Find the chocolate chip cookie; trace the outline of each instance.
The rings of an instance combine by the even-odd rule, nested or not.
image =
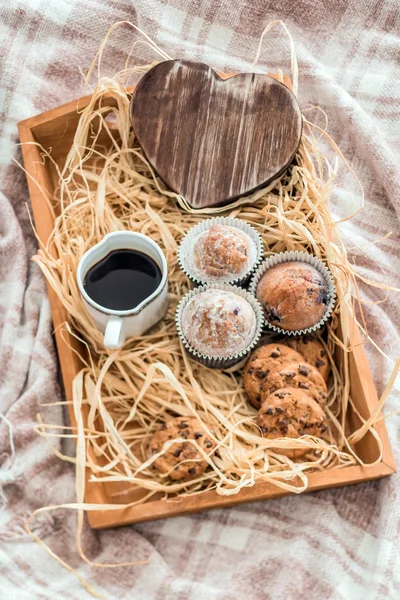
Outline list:
[[[176,480],[188,480],[203,475],[209,464],[205,461],[195,445],[190,442],[175,442],[152,464],[161,474],[168,474],[171,479]],[[153,436],[150,443],[150,453],[154,454],[162,451],[165,443],[178,438],[183,438],[187,440],[195,440],[202,449],[209,455],[216,445],[214,441],[205,430],[201,423],[195,417],[177,417],[163,423]]]
[[[331,368],[327,353],[322,343],[316,338],[309,335],[294,337],[281,342],[303,355],[305,361],[316,367],[326,382],[328,380]]]
[[[274,368],[279,367],[291,362],[301,362],[303,359],[302,355],[285,345],[281,344],[267,344],[256,349],[250,356],[244,368],[243,377],[244,386],[250,401],[253,406],[258,409],[261,403],[261,397],[262,387],[269,374]]]
[[[263,437],[273,439],[286,437],[291,438],[298,438],[304,435],[319,436],[327,430],[325,415],[321,407],[301,389],[287,387],[276,391],[266,397],[258,413],[257,422]],[[308,451],[307,447],[295,449],[276,449],[276,451],[291,458],[297,458],[302,456]]]
[[[317,369],[310,364],[305,362],[293,362],[274,369],[268,376],[263,385],[261,396],[262,402],[273,392],[281,388],[290,387],[302,389],[305,392],[323,407],[326,405],[327,395],[327,388],[324,379]]]

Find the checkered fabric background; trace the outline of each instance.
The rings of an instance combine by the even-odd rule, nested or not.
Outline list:
[[[318,103],[328,115],[329,129],[365,186],[366,208],[355,220],[342,224],[342,234],[361,275],[400,286],[399,235],[400,76],[400,9],[398,0],[339,0],[329,3],[319,0],[136,0],[3,0],[0,4],[0,530],[0,600],[86,600],[90,597],[75,577],[66,571],[26,535],[22,527],[27,516],[37,507],[74,500],[74,468],[58,460],[32,430],[40,404],[61,398],[56,355],[52,341],[50,313],[43,280],[30,258],[36,249],[25,206],[28,196],[24,173],[10,161],[13,154],[20,160],[16,122],[81,95],[83,76],[108,28],[118,20],[131,20],[145,31],[172,56],[199,59],[224,70],[248,70],[263,28],[272,19],[283,18],[293,35],[299,59],[299,96],[303,109]],[[400,481],[397,475],[379,482],[255,504],[101,532],[84,529],[84,549],[91,560],[102,563],[149,559],[149,566],[99,570],[80,562],[75,545],[75,513],[63,509],[35,520],[34,531],[109,600],[299,600],[397,600],[400,596]],[[361,287],[371,335],[393,357],[400,351],[398,295],[392,294],[385,303],[371,304],[384,297],[378,289]],[[109,75],[120,69],[137,35],[125,26],[113,34],[103,59],[102,72]],[[288,72],[291,58],[285,36],[278,30],[270,34],[261,54],[259,70],[272,71],[281,66]],[[378,392],[382,392],[391,367],[373,347],[367,348]],[[340,217],[351,210],[347,181],[335,191],[335,213]],[[388,419],[389,436],[399,463],[399,417]],[[398,385],[386,405],[387,414],[400,406]],[[54,408],[46,417],[62,424],[63,412]],[[135,46],[136,58],[152,57],[143,45]],[[392,236],[374,244],[390,230]]]

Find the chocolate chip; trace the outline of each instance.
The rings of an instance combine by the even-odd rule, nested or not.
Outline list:
[[[260,428],[261,433],[263,434],[268,432],[268,429],[262,426]]]
[[[322,399],[326,399],[327,398],[327,394],[323,392],[319,392],[321,393],[319,394]]]
[[[175,457],[179,457],[182,451],[182,448],[178,448],[173,452],[175,453],[173,453]]]
[[[322,357],[326,356],[327,353],[326,350],[322,349],[324,350],[321,350],[320,355]]]
[[[328,427],[325,425],[323,425],[321,429],[321,433],[323,433],[327,431]]]
[[[268,321],[271,322],[278,322],[278,324],[281,320],[281,316],[279,315],[274,307],[269,307],[265,302],[264,307],[265,315]]]
[[[278,425],[283,426],[289,425],[289,420],[287,419],[282,419],[278,421]]]
[[[317,366],[315,367],[320,367],[324,365],[325,364],[323,360],[319,359],[317,359],[315,365]]]
[[[298,386],[299,388],[309,390],[310,387],[309,384],[308,384],[304,382],[299,382]]]
[[[167,426],[166,427],[166,423],[162,423],[160,427],[160,430],[165,430]]]
[[[212,443],[210,440],[205,440],[204,442],[204,446],[207,448],[211,448],[213,444]]]
[[[295,372],[291,371],[287,372],[285,372],[284,375],[289,379],[293,378],[294,376],[295,378]]]
[[[329,299],[329,295],[326,290],[325,288],[321,288],[319,291],[317,299],[316,298],[317,303],[322,303],[326,305],[328,304]]]
[[[277,397],[281,399],[282,399],[287,395],[286,392],[278,392],[274,395]],[[278,406],[277,411],[278,413],[278,408],[283,412],[283,409],[282,409],[279,407]]]
[[[269,371],[261,370],[257,370],[256,375],[257,378],[260,379],[264,379],[269,375]]]
[[[287,426],[284,426],[280,427],[280,430],[282,434],[287,434],[288,432],[288,428]]]
[[[280,407],[276,407],[276,410],[277,414],[281,414],[285,412],[284,409],[283,409]]]
[[[270,407],[264,412],[268,415],[273,415],[274,413],[274,409],[271,407]]]
[[[195,467],[191,467],[188,471],[189,475],[195,475],[196,473],[196,469]]]
[[[303,375],[304,376],[308,376],[310,372],[309,368],[305,365],[300,365],[300,366],[298,370],[299,374]]]
[[[249,368],[248,374],[251,375],[254,373],[254,369],[252,367],[250,370]]]
[[[187,430],[181,431],[181,436],[186,439],[188,438],[189,434],[190,433],[188,429]]]
[[[203,433],[199,432],[195,432],[194,437],[196,439],[198,439],[202,437],[203,435]]]
[[[178,425],[179,428],[182,429],[186,428],[188,427],[188,423],[184,421],[181,421]]]
[[[237,307],[233,310],[233,313],[236,317],[239,313],[240,309],[241,308]]]
[[[278,358],[280,357],[280,353],[277,351],[273,351],[270,356],[272,357],[270,358]]]

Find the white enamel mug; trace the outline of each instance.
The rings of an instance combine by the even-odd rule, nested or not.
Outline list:
[[[100,331],[104,332],[104,345],[109,348],[118,348],[122,346],[127,338],[141,335],[159,321],[166,313],[168,306],[168,296],[167,265],[165,257],[160,247],[152,240],[143,234],[127,231],[108,233],[100,242],[88,250],[80,259],[77,269],[77,282],[79,290],[86,308],[96,324]],[[121,249],[130,249],[142,252],[154,260],[160,268],[162,277],[159,285],[156,290],[138,305],[127,310],[113,310],[102,306],[97,303],[89,296],[84,288],[84,280],[88,270],[105,257],[112,251]]]

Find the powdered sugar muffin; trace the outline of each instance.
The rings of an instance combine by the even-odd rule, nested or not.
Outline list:
[[[245,233],[233,227],[224,225],[214,224],[206,231],[199,235],[194,245],[193,260],[194,267],[208,278],[230,278],[233,274],[236,278],[248,268],[253,242]]]
[[[247,279],[261,257],[262,249],[261,239],[257,232],[246,223],[238,219],[216,218],[202,222],[188,233],[179,250],[179,262],[186,274],[194,281],[198,283],[224,283],[237,282]],[[238,223],[238,226],[232,225]]]
[[[191,348],[201,354],[211,357],[227,357],[244,351],[251,343],[255,336],[257,327],[256,316],[253,308],[247,300],[232,291],[212,288],[208,288],[192,297],[183,309],[181,320],[181,327],[184,337]]]

